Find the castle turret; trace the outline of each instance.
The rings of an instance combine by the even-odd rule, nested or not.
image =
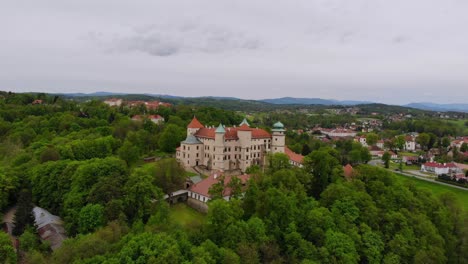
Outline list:
[[[284,125],[280,122],[278,122],[273,125],[272,134],[272,143],[271,152],[274,153],[284,153],[285,151],[285,132]]]
[[[214,145],[215,149],[215,158],[213,162],[213,169],[222,170],[224,170],[224,147],[225,149],[224,142],[225,130],[223,125],[221,123],[215,131],[215,141]]]
[[[187,136],[192,135],[194,135],[199,129],[204,127],[204,126],[200,121],[199,123],[198,119],[194,116],[191,122],[188,124],[187,129]]]

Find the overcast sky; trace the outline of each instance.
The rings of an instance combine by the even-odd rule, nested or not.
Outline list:
[[[468,0],[264,0],[260,1],[218,0],[209,1],[197,0],[144,1],[140,0],[40,0],[0,0],[0,90],[59,92],[88,92],[103,91],[164,94],[187,96],[230,96],[253,99],[281,97],[285,96],[330,98],[342,100],[369,100],[386,103],[403,103],[427,101],[442,103],[468,103]]]

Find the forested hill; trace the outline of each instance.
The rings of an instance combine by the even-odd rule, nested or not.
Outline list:
[[[147,101],[154,100],[159,100],[177,105],[209,106],[228,110],[239,111],[263,111],[286,110],[296,110],[300,109],[313,110],[322,110],[331,108],[340,109],[351,107],[359,107],[365,114],[376,113],[382,114],[403,113],[415,115],[432,115],[433,113],[429,110],[422,110],[409,107],[357,101],[347,101],[325,100],[321,99],[313,100],[297,98],[291,98],[295,100],[286,100],[279,103],[270,102],[267,100],[250,100],[228,97],[183,97],[164,95],[138,94],[113,94],[100,92],[92,94],[58,94],[62,97],[80,102],[84,102],[90,100],[104,100],[108,98],[120,98],[126,100],[143,100]]]

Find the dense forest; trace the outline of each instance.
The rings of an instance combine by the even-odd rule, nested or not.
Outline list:
[[[76,102],[57,96],[1,93],[0,105],[0,213],[17,204],[15,233],[20,239],[20,252],[15,252],[8,237],[0,231],[0,262],[13,263],[20,259],[25,263],[468,263],[468,217],[452,194],[448,193],[437,197],[425,190],[398,182],[393,174],[380,168],[364,165],[370,158],[368,150],[350,141],[343,141],[334,148],[297,134],[288,134],[288,143],[305,155],[303,168],[291,167],[284,153],[272,156],[265,171],[253,166],[248,172],[253,175],[243,196],[228,202],[223,199],[209,201],[209,211],[201,225],[181,226],[170,217],[172,207],[163,200],[163,195],[180,188],[185,181],[186,173],[172,157],[176,147],[186,136],[186,125],[194,115],[206,125],[238,125],[244,117],[241,113],[212,107],[179,105],[152,110],[121,107],[111,108],[98,101]],[[52,251],[36,237],[30,213],[33,204],[42,207],[63,218],[68,238],[59,250]],[[167,122],[157,125],[148,120],[137,122],[130,120],[131,115],[142,114],[161,114]],[[267,128],[275,120],[291,120],[290,116],[275,112],[252,123]],[[343,165],[349,163],[356,165],[351,179],[343,178]],[[144,163],[142,159],[149,156],[161,158],[155,162]],[[36,99],[42,99],[44,104],[31,104]]]

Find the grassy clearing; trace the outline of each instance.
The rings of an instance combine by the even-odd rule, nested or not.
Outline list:
[[[433,194],[437,196],[442,194],[446,192],[450,192],[455,194],[458,198],[461,204],[465,211],[468,211],[468,191],[466,191],[446,186],[437,184],[438,183],[433,183],[422,180],[416,178],[404,176],[397,174],[395,174],[399,181],[403,183],[407,183],[408,182],[412,183],[421,188],[425,188],[430,190]]]
[[[464,135],[468,135],[468,127],[464,125],[466,121],[467,123],[468,119],[463,119],[461,120],[448,120],[448,122],[456,125],[460,128]]]
[[[177,224],[184,228],[184,229],[193,230],[199,229],[205,220],[205,215],[195,210],[187,205],[183,203],[179,203],[174,205],[170,209],[170,219]]]

